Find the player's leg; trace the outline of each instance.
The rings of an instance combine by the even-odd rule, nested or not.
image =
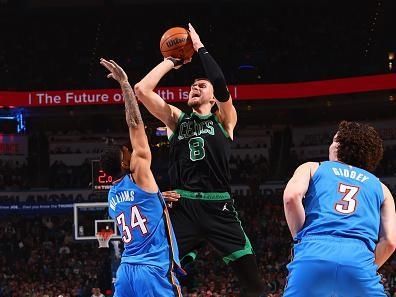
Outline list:
[[[170,217],[177,242],[178,246],[179,254],[180,261],[184,264],[189,263],[195,259],[197,251],[196,250],[202,245],[203,235],[199,225],[196,222],[194,206],[192,204],[195,202],[185,198],[182,198],[177,202],[173,204],[169,211]]]
[[[251,254],[246,255],[229,262],[229,264],[238,278],[242,288],[241,292],[241,296],[245,297],[250,297],[267,296],[263,294],[267,292],[264,282],[262,282],[260,278],[255,255]]]
[[[331,236],[319,236],[311,238],[304,238],[302,242],[294,246],[294,259],[288,266],[289,274],[285,291],[284,297],[299,296],[326,296],[349,297],[367,296],[384,297],[384,291],[382,286],[374,264],[374,255],[363,242],[357,239],[348,239]]]
[[[266,288],[260,278],[254,253],[249,240],[244,231],[235,209],[231,200],[217,202],[211,201],[203,201],[200,203],[201,209],[201,221],[206,231],[206,238],[222,256],[225,263],[230,264],[238,278],[242,287],[243,296],[256,297],[266,292]]]
[[[293,260],[288,266],[289,273],[283,297],[334,297],[334,290],[336,276],[337,263],[320,260]]]
[[[380,275],[376,273],[376,268],[369,268],[355,267],[342,265],[339,269],[337,280],[338,284],[338,292],[337,296],[342,297],[357,297],[361,296],[380,297],[385,297],[386,295],[382,284]]]
[[[374,262],[374,253],[370,251],[364,243],[356,240],[345,240],[340,255],[341,259],[337,275],[338,292],[337,296],[344,297],[371,296],[369,297],[385,297],[384,287],[381,282],[381,277],[377,272],[377,267]]]
[[[336,284],[337,261],[333,259],[332,254],[335,252],[331,250],[334,248],[328,244],[332,238],[326,238],[323,240],[309,239],[305,239],[301,242],[294,245],[293,250],[293,260],[288,264],[287,268],[289,272],[283,297],[314,297],[318,296],[329,297],[333,297],[335,292]]]
[[[146,297],[159,296],[182,297],[181,290],[178,280],[173,273],[168,273],[168,269],[162,269],[158,267],[145,265],[135,265],[122,263],[117,272],[117,279],[115,285],[115,297]]]

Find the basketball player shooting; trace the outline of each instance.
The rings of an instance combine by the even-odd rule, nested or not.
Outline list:
[[[100,64],[110,71],[108,77],[117,80],[121,87],[125,102],[125,112],[132,148],[128,145],[118,146],[109,146],[103,153],[100,160],[101,166],[104,171],[116,178],[108,194],[109,210],[109,215],[116,220],[125,247],[121,259],[121,263],[117,271],[114,296],[123,297],[140,296],[144,297],[159,296],[182,296],[178,281],[175,276],[175,271],[178,270],[182,273],[179,262],[177,246],[168,214],[166,206],[150,168],[151,162],[151,153],[143,122],[135,95],[128,81],[128,77],[121,67],[111,60],[101,59]]]
[[[170,163],[169,174],[173,191],[169,200],[174,201],[170,213],[179,247],[180,257],[184,257],[204,243],[209,242],[221,256],[226,264],[231,265],[243,288],[243,296],[256,297],[262,293],[263,286],[260,280],[255,257],[250,242],[241,225],[230,194],[230,178],[229,161],[234,131],[237,121],[237,115],[222,71],[209,52],[204,46],[194,28],[189,23],[189,30],[194,49],[198,54],[204,68],[207,78],[196,78],[192,83],[187,104],[192,109],[190,113],[186,114],[176,107],[166,103],[154,90],[162,78],[173,69],[182,66],[186,61],[173,57],[167,57],[146,75],[135,87],[135,91],[139,99],[151,113],[166,125],[170,146]],[[216,104],[219,110],[215,113],[211,113],[212,107]]]
[[[344,121],[340,123],[338,130],[329,149],[329,161],[319,163],[315,162],[307,162],[298,167],[284,190],[284,204],[286,219],[295,243],[293,260],[288,266],[289,273],[287,286],[283,297],[309,297],[356,296],[385,297],[384,286],[380,283],[381,278],[377,271],[394,252],[396,245],[396,217],[394,200],[388,188],[375,176],[369,172],[375,170],[383,154],[382,140],[374,128],[365,124]]]

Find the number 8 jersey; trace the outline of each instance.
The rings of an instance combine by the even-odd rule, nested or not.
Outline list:
[[[303,201],[306,214],[305,224],[297,235],[296,239],[299,240],[306,236],[329,235],[359,239],[366,243],[369,249],[373,251],[378,240],[380,225],[380,209],[384,199],[383,191],[381,183],[376,176],[362,169],[339,162],[328,161],[321,163],[311,179],[308,190]]]
[[[215,114],[210,114],[206,116],[201,116],[193,112],[190,115],[182,113],[174,133],[169,137],[170,145],[169,175],[172,189],[181,189],[196,192],[230,192],[230,177],[229,160],[231,152],[231,145],[232,141]]]
[[[133,181],[131,175],[127,174],[112,186],[108,194],[109,211],[109,215],[116,220],[124,245],[124,251],[122,256],[121,263],[139,264],[146,265],[153,265],[161,267],[167,270],[180,267],[177,245],[166,207],[160,192],[154,193],[150,193],[146,192],[137,186]],[[183,273],[182,269],[178,271]]]

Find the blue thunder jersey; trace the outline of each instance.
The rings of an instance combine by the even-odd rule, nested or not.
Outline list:
[[[178,256],[178,249],[166,206],[160,192],[156,193],[150,193],[146,192],[137,186],[132,180],[131,175],[126,175],[117,183],[112,186],[108,194],[109,211],[109,215],[116,220],[124,245],[124,250],[122,256],[121,263],[125,263],[158,266],[167,270],[177,270],[182,273]]]
[[[384,199],[382,185],[376,176],[362,169],[339,162],[326,161],[320,164],[317,170],[311,179],[308,190],[303,201],[306,214],[305,223],[301,231],[300,229],[295,239],[300,240],[306,236],[329,235],[347,238],[353,238],[362,240],[368,247],[373,252],[378,241],[380,225],[380,209]]]

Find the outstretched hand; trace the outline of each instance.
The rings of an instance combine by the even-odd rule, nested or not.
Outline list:
[[[189,29],[190,36],[192,41],[194,50],[197,52],[199,48],[204,47],[203,43],[201,41],[199,36],[190,22],[188,25]]]
[[[165,201],[170,202],[177,202],[179,200],[180,196],[180,194],[179,194],[175,191],[164,191],[163,193],[162,191],[162,196],[163,196]]]
[[[124,82],[128,82],[128,77],[124,70],[113,60],[107,61],[106,59],[102,58],[100,60],[100,64],[110,71],[110,72],[107,76],[108,78],[112,78],[120,83],[120,84]]]

